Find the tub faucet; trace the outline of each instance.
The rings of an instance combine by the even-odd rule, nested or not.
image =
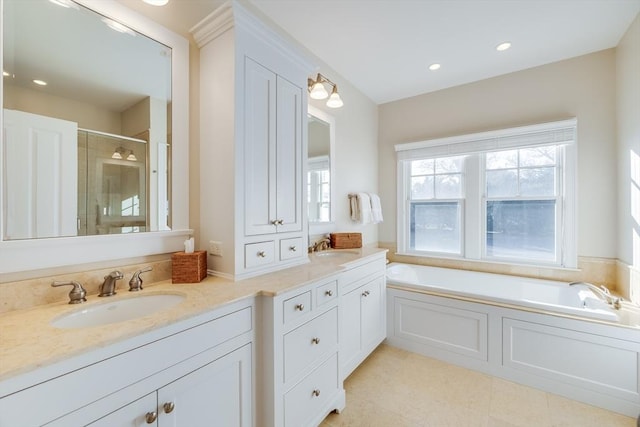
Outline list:
[[[104,277],[104,282],[100,285],[99,290],[99,297],[106,297],[115,295],[116,281],[123,278],[123,273],[117,270],[113,271]]]
[[[573,282],[568,285],[571,286],[581,285],[586,287],[596,294],[598,297],[610,305],[617,310],[621,308],[621,304],[622,298],[611,295],[609,289],[604,286],[598,287],[590,283],[586,282]]]

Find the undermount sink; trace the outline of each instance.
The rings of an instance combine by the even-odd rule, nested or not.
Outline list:
[[[359,251],[355,250],[328,250],[326,251],[320,251],[314,253],[316,257],[325,258],[325,257],[346,258],[354,257],[359,255]]]
[[[54,327],[66,329],[71,328],[84,328],[105,325],[143,317],[176,305],[185,299],[185,295],[173,294],[151,294],[113,300],[108,302],[98,302],[60,316],[52,320],[50,323]]]

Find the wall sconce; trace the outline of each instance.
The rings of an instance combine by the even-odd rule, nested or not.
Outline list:
[[[126,160],[133,161],[137,161],[137,158],[134,153],[133,150],[127,150],[120,146],[120,147],[116,148],[114,152],[110,158],[115,159],[122,160],[126,154]]]
[[[313,99],[323,99],[328,98],[326,105],[331,108],[338,108],[344,106],[337,89],[337,85],[318,72],[316,80],[308,79],[308,86],[309,96]],[[325,87],[325,83],[332,86],[332,91],[330,96]]]

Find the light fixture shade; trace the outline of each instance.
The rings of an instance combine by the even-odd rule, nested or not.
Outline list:
[[[127,160],[132,161],[137,161],[137,158],[131,149],[128,156],[127,155]]]
[[[329,95],[329,94],[322,83],[319,80],[315,82],[311,88],[309,95],[312,99],[326,99]]]
[[[118,149],[112,154],[112,159],[116,159],[121,160],[122,158],[122,156]]]
[[[342,100],[339,95],[337,90],[337,86],[334,86],[331,95],[327,101],[326,105],[330,108],[339,108],[343,106],[344,105]]]

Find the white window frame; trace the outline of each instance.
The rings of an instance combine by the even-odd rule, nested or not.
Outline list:
[[[402,255],[421,256],[475,260],[496,263],[536,265],[547,267],[570,268],[577,268],[577,222],[576,207],[577,187],[576,183],[577,169],[577,120],[573,118],[567,120],[438,139],[395,145],[397,157],[397,253]],[[556,217],[558,238],[556,239],[557,257],[555,262],[547,263],[540,261],[512,260],[486,256],[485,250],[486,222],[486,208],[484,153],[492,151],[501,151],[550,145],[561,146],[561,159],[558,164],[560,199],[559,213]],[[409,248],[409,216],[410,190],[409,186],[410,160],[466,155],[464,167],[464,200],[462,204],[462,253],[460,257],[450,254],[413,251]]]

